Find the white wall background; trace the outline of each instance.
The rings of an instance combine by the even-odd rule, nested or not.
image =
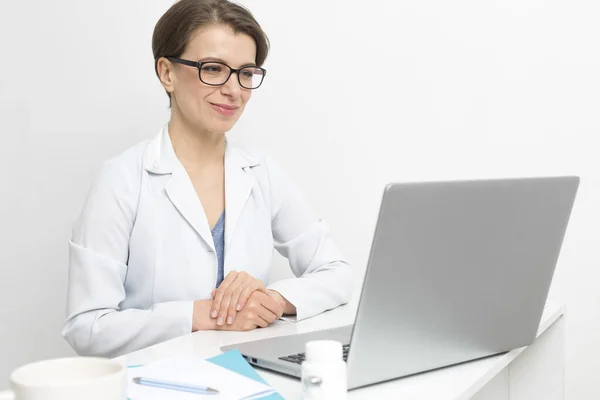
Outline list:
[[[582,181],[550,296],[567,304],[567,399],[599,399],[600,343],[600,274],[596,249],[600,247],[600,158],[596,155],[600,128],[600,3],[592,0],[520,0],[324,1],[246,0],[272,40],[268,77],[231,135],[239,141],[261,148],[285,166],[332,228],[340,246],[362,277],[383,185],[389,181],[568,174],[580,174]],[[82,1],[75,0],[11,2],[0,2],[0,373],[0,390],[8,385],[9,370],[28,361],[72,353],[59,334],[64,316],[70,226],[80,209],[92,178],[103,160],[156,133],[168,117],[167,100],[154,75],[150,40],[154,24],[173,1],[126,0]]]

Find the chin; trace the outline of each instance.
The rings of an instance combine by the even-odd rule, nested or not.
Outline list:
[[[208,130],[208,131],[220,134],[224,134],[230,130],[232,129],[232,125],[226,125],[228,126],[220,125],[211,125]]]
[[[215,121],[214,123],[210,124],[211,130],[214,132],[218,132],[225,133],[232,129],[235,124],[236,121],[221,122],[217,122]]]

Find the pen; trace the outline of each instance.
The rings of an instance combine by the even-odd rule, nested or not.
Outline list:
[[[173,390],[186,392],[200,394],[218,394],[219,392],[217,389],[211,388],[207,386],[195,385],[166,381],[148,378],[138,377],[133,378],[134,383],[146,386]]]

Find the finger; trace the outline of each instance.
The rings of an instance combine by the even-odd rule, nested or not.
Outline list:
[[[274,308],[272,307],[270,302],[266,304],[268,309],[270,306],[271,308],[272,313],[273,311],[277,316],[277,318],[279,318],[283,315],[285,307],[284,303],[285,299],[278,292],[268,289],[266,289],[265,293],[278,304],[278,306]]]
[[[214,300],[216,293],[216,289],[213,289],[211,293],[211,296]]]
[[[211,317],[216,318],[220,310],[221,306],[222,299],[226,291],[229,287],[235,280],[237,277],[237,271],[231,271],[219,286],[219,288],[215,290],[215,295],[212,306]]]
[[[236,310],[239,311],[243,309],[252,293],[258,290],[264,289],[264,285],[262,281],[252,278],[254,280],[242,290],[237,299],[234,299],[236,306]]]
[[[232,295],[244,282],[247,278],[248,274],[244,272],[240,272],[236,277],[234,281],[229,285],[222,298],[217,318],[217,326],[225,323],[229,309],[231,305],[231,299]]]
[[[237,311],[235,309],[234,304],[236,304],[232,301],[229,305],[226,319],[226,323],[229,325],[231,325],[233,324],[235,320],[237,315]]]
[[[273,322],[278,318],[276,314],[267,308],[263,306],[262,302],[268,300],[269,296],[259,292],[255,292],[252,296],[246,307],[251,314],[255,315],[260,317],[269,323]]]
[[[228,307],[227,317],[227,321],[226,321],[229,325],[233,324],[236,318],[236,316],[238,312],[236,309],[237,300],[242,290],[244,289],[245,285],[243,282],[242,284],[238,285],[231,295],[231,298]]]
[[[252,285],[253,278],[248,274],[247,277],[233,290],[231,286],[230,289],[232,292],[231,299],[228,307],[227,318],[226,322],[230,325],[234,322],[236,317],[237,311],[242,309],[236,309],[236,305],[238,304],[238,300],[241,294],[248,286],[248,285]]]
[[[227,323],[232,324],[235,320],[237,312],[239,312],[247,302],[247,298],[255,291],[264,288],[264,284],[259,280],[255,278],[248,274],[245,280],[232,294],[231,301],[229,307],[229,312],[227,318]],[[241,302],[239,298],[243,298]]]
[[[272,312],[268,309],[264,307],[260,307],[258,311],[258,316],[269,324],[273,322],[278,319],[276,314]]]
[[[270,296],[261,292],[259,293],[254,293],[257,300],[261,305],[261,306],[265,308],[274,314],[279,316],[283,315],[283,309],[281,305],[278,301],[274,299]]]
[[[254,320],[255,323],[262,328],[265,328],[269,326],[269,322],[260,316],[257,316]]]
[[[250,321],[248,321],[244,326],[243,330],[246,331],[250,331],[255,329],[259,327],[258,322],[254,320]]]

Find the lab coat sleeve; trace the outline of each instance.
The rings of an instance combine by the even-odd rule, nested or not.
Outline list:
[[[67,318],[62,331],[64,337],[79,355],[113,357],[149,346],[191,332],[193,301],[178,301],[154,304],[150,309],[120,309],[120,304],[125,298],[125,281],[127,270],[129,239],[134,222],[140,189],[141,167],[137,170],[121,162],[111,161],[105,163],[93,185],[80,215],[74,226],[69,248],[69,274],[67,304]]]
[[[289,260],[290,267],[297,278],[286,279],[272,283],[269,288],[277,291],[297,308],[296,320],[301,320],[348,302],[353,292],[353,272],[331,237],[327,223],[315,216],[297,187],[272,160],[266,160],[271,189],[272,231],[276,250]]]

